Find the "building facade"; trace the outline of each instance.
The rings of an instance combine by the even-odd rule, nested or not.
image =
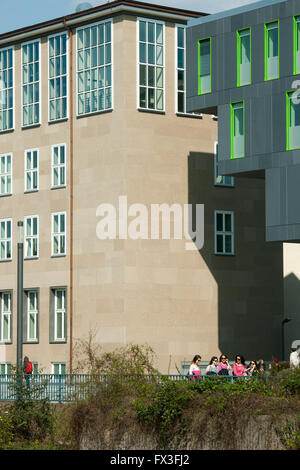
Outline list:
[[[252,178],[245,182],[219,176],[218,168],[217,121],[214,116],[186,113],[186,50],[185,25],[196,13],[124,0],[111,3],[1,35],[0,42],[1,100],[0,121],[1,194],[0,203],[1,247],[0,280],[1,312],[0,340],[2,372],[8,371],[16,359],[17,253],[17,221],[24,221],[24,285],[23,352],[40,368],[47,372],[63,373],[74,369],[77,341],[92,335],[106,352],[128,343],[151,344],[157,356],[157,367],[163,372],[177,373],[181,363],[200,353],[205,361],[222,351],[232,355],[242,351],[246,357],[261,356],[268,359],[280,349],[280,321],[282,313],[282,246],[268,245],[264,239],[264,181]],[[187,249],[187,238],[175,231],[187,205],[204,204],[204,247]],[[171,233],[163,233],[162,224],[168,218],[171,225]],[[159,230],[150,233],[152,222]],[[152,218],[152,206],[159,209]],[[265,338],[266,327],[271,337]]]

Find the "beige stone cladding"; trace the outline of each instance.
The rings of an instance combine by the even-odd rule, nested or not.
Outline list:
[[[175,109],[175,24],[165,18],[165,111],[161,113],[140,111],[137,102],[137,16],[123,14],[113,18],[113,111],[76,118],[76,33],[73,37],[73,139],[74,145],[73,166],[73,283],[72,328],[73,344],[93,333],[106,352],[127,343],[150,344],[157,354],[157,366],[161,372],[177,373],[182,361],[190,361],[195,354],[201,354],[204,361],[223,351],[232,357],[235,353],[244,354],[248,359],[263,357],[267,359],[280,348],[280,320],[282,313],[282,246],[264,243],[264,180],[238,178],[233,188],[214,186],[214,144],[217,139],[217,122],[207,115],[201,118],[178,116]],[[14,132],[0,135],[1,153],[13,152],[13,194],[0,200],[1,218],[11,217],[13,221],[13,261],[0,263],[0,290],[13,289],[13,343],[6,346],[7,361],[15,363],[16,347],[16,273],[17,269],[16,224],[27,215],[39,215],[40,233],[39,259],[24,261],[24,288],[39,288],[39,340],[37,344],[24,344],[22,350],[49,373],[53,362],[70,363],[70,298],[67,302],[68,331],[66,344],[54,344],[49,341],[50,287],[66,286],[70,294],[70,219],[70,121],[48,124],[47,37],[42,37],[42,125],[29,129],[21,129],[21,82],[16,79],[15,102],[16,123]],[[95,230],[100,219],[96,214],[99,204],[110,203],[118,209],[120,196],[126,196],[128,204],[144,204],[150,216],[151,204],[205,204],[205,241],[202,250],[187,251],[185,239],[128,239],[100,240]],[[234,211],[235,225],[235,256],[214,255],[214,210]],[[51,212],[67,212],[67,255],[60,258],[51,258]],[[51,190],[51,145],[67,143],[67,184],[65,188]],[[24,149],[39,148],[39,191],[24,195]],[[20,44],[15,47],[16,77],[20,74]]]

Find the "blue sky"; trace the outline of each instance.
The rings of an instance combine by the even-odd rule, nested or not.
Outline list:
[[[0,34],[26,26],[32,25],[50,19],[59,17],[74,12],[78,4],[83,2],[79,0],[0,0],[1,11],[0,22]],[[218,11],[230,9],[235,7],[252,3],[259,0],[153,0],[149,0],[145,3],[150,3],[163,5],[167,5],[179,8],[188,9],[210,13],[214,13]],[[87,0],[93,6],[99,5],[107,2],[107,0]]]

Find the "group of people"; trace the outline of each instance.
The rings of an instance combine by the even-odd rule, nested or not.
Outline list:
[[[234,364],[232,367],[229,363],[229,360],[226,354],[222,354],[219,358],[217,356],[213,356],[210,361],[205,371],[205,375],[229,375],[230,370],[233,376],[252,376],[265,371],[265,365],[263,359],[260,359],[258,362],[254,360],[251,361],[246,365],[244,357],[241,355],[236,355]],[[189,375],[195,375],[193,376],[201,375],[201,371],[200,367],[201,357],[200,355],[196,355],[193,359],[189,369]]]

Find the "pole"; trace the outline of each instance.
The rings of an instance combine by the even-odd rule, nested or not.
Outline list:
[[[22,368],[23,346],[23,330],[22,326],[23,320],[23,222],[18,220],[18,245],[17,243],[18,251],[18,263],[17,286],[17,369],[20,374]]]

